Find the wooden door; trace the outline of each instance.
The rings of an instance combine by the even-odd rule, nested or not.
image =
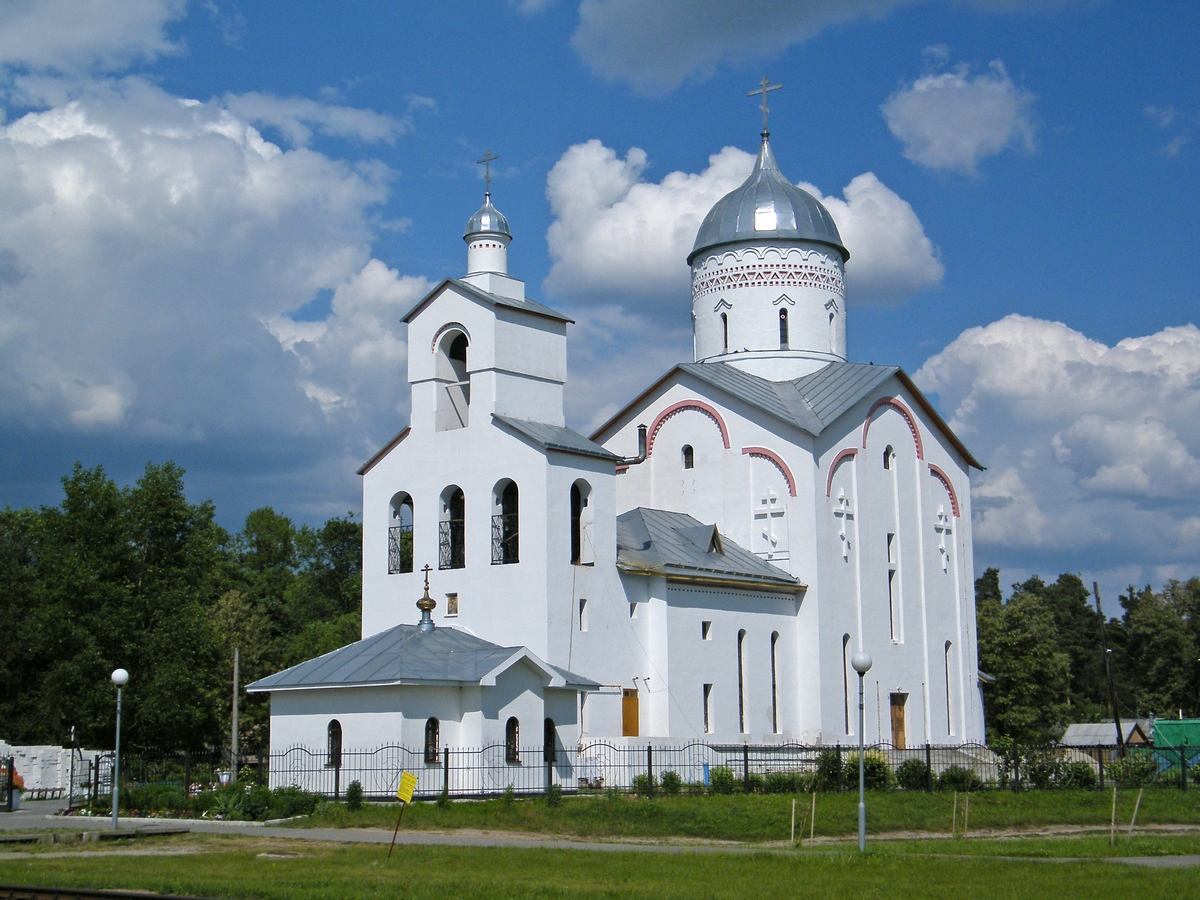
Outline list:
[[[639,712],[638,691],[634,689],[622,689],[622,730],[623,736],[639,736]]]
[[[892,744],[897,749],[906,749],[906,739],[905,706],[908,695],[903,693],[892,693],[890,697],[891,701],[891,716]]]

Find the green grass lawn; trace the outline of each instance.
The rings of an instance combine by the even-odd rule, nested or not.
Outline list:
[[[533,832],[588,837],[681,837],[756,842],[788,840],[793,797],[785,795],[733,795],[721,796],[685,795],[647,800],[624,795],[565,797],[560,808],[549,808],[542,798],[451,803],[447,809],[423,802],[409,807],[403,816],[405,829],[474,829]],[[1111,812],[1112,792],[1063,790],[1016,793],[996,791],[971,794],[969,829],[1003,829],[1055,825],[1108,825]],[[954,799],[951,793],[891,792],[867,794],[868,828],[871,832],[917,831],[950,832]],[[1138,824],[1200,824],[1200,792],[1156,788],[1145,791],[1138,814]],[[394,828],[399,806],[370,804],[354,814],[339,805],[327,804],[317,815],[294,821],[295,826],[375,827]],[[857,793],[817,794],[815,835],[829,837],[857,833]],[[797,797],[797,832],[807,836],[811,794]],[[1136,791],[1118,793],[1118,822],[1129,823],[1136,797]],[[958,795],[960,832],[964,795]]]
[[[197,852],[176,856],[117,857],[98,851],[65,860],[34,852],[0,857],[0,883],[142,890],[220,898],[433,898],[726,898],[804,896],[936,898],[1121,898],[1178,898],[1194,895],[1199,878],[1197,870],[1150,870],[1103,862],[1061,863],[974,858],[964,859],[931,858],[886,849],[862,857],[849,850],[745,854],[596,852],[565,850],[478,849],[405,846],[388,862],[386,846],[345,846],[239,838],[198,839],[186,836],[153,842],[163,848],[190,846]],[[261,858],[262,852],[301,854],[293,859]]]

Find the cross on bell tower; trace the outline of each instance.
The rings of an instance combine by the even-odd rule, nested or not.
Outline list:
[[[477,160],[477,164],[485,164],[485,197],[490,199],[490,184],[491,180],[490,169],[490,163],[495,160],[499,159],[499,156],[491,153],[490,149],[487,149],[483,158]]]
[[[757,95],[761,95],[761,103],[760,107],[763,113],[763,121],[762,136],[765,138],[769,136],[768,121],[768,117],[770,110],[767,104],[767,93],[782,88],[781,84],[771,85],[768,77],[764,76],[761,81],[758,89],[748,92],[747,96],[750,97]]]

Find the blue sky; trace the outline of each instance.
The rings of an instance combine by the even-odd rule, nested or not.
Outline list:
[[[360,507],[356,467],[407,420],[403,312],[431,282],[464,271],[463,223],[480,202],[483,149],[501,154],[492,190],[515,231],[509,267],[534,296],[573,315],[568,421],[585,432],[690,350],[686,254],[700,216],[747,173],[761,119],[747,92],[765,74],[785,87],[771,95],[773,146],[784,173],[824,197],[850,247],[848,334],[852,359],[902,365],[928,390],[987,468],[974,482],[977,567],[1002,565],[1005,579],[1077,570],[1106,590],[1200,572],[1200,331],[1196,330],[1200,247],[1200,7],[1190,3],[905,0],[723,3],[711,0],[288,4],[138,0],[108,4],[45,0],[0,6],[0,504],[56,503],[59,478],[77,459],[128,480],[151,458],[184,464],[192,497],[212,497],[227,527],[266,503],[309,523]]]

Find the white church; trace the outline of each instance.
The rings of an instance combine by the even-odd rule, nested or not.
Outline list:
[[[875,661],[866,678],[865,741],[899,747],[984,740],[977,670],[969,478],[979,464],[901,369],[847,361],[844,271],[849,254],[827,209],[778,170],[765,127],[754,172],[707,213],[690,254],[694,356],[660,377],[589,437],[564,425],[567,317],[526,296],[524,284],[506,271],[510,228],[488,193],[466,227],[467,273],[441,282],[407,314],[411,422],[362,466],[364,524],[362,641],[262,680],[248,689],[271,694],[271,748],[422,746],[432,763],[439,747],[542,746],[577,747],[590,741],[704,740],[724,744],[857,744],[857,679],[850,657],[865,650]]]

